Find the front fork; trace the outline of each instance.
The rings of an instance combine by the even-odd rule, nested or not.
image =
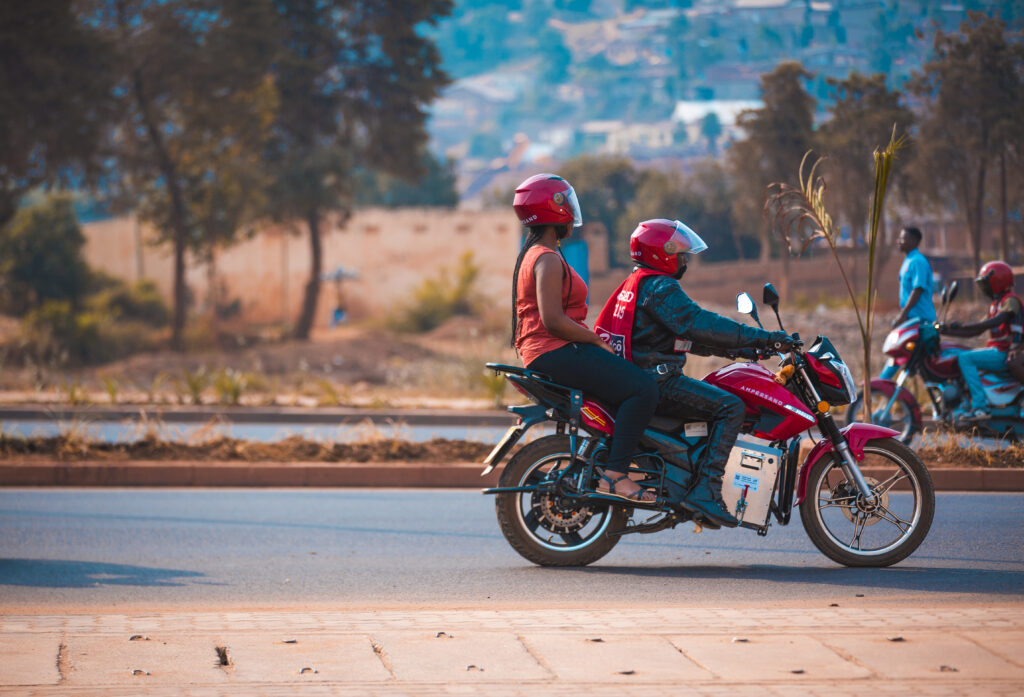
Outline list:
[[[881,413],[881,417],[888,417],[891,411],[899,397],[902,388],[910,375],[909,363],[900,369],[894,382],[895,388]],[[868,400],[865,400],[865,410],[870,409],[870,404]],[[873,422],[876,416],[873,412],[871,416]]]
[[[842,462],[841,468],[848,481],[853,481],[857,488],[860,495],[870,500],[874,493],[864,477],[844,435],[840,431],[829,411],[816,410],[817,419],[820,430],[829,440],[840,455]],[[797,368],[815,405],[826,404],[817,393],[803,365]],[[865,395],[865,409],[870,408],[868,401],[869,395]]]
[[[841,468],[848,481],[852,481],[857,488],[860,495],[867,499],[871,499],[874,493],[865,478],[845,436],[840,431],[830,413],[819,414],[818,423],[823,434],[827,437],[842,460]]]

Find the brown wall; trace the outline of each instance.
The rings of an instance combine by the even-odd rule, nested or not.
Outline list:
[[[413,289],[426,278],[437,277],[445,266],[453,272],[462,253],[469,250],[480,269],[478,288],[483,296],[505,304],[510,294],[512,268],[519,248],[520,226],[511,211],[457,211],[423,208],[395,210],[372,209],[356,212],[344,227],[328,220],[323,227],[324,273],[341,266],[358,273],[360,278],[342,283],[346,304],[353,319],[387,311],[410,298]],[[264,227],[251,238],[217,253],[214,264],[218,286],[222,287],[220,302],[240,299],[243,318],[255,322],[293,322],[298,313],[311,262],[306,225]],[[129,281],[151,278],[169,301],[173,282],[170,247],[152,245],[155,231],[131,218],[120,218],[84,225],[86,261],[93,267]],[[205,263],[188,262],[187,282],[201,311],[210,297],[210,267]],[[333,283],[323,283],[317,316],[317,327],[326,325],[336,297]]]

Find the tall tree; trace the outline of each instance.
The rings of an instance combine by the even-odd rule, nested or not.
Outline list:
[[[103,138],[113,111],[110,70],[112,62],[111,46],[93,28],[80,24],[72,10],[72,0],[52,0],[48,2],[0,2],[0,124],[0,227],[12,218],[24,194],[42,184],[76,182],[98,175]]]
[[[559,174],[563,176],[573,185],[579,199],[584,222],[600,222],[607,229],[609,237],[609,261],[614,267],[628,264],[628,239],[637,221],[620,225],[620,216],[635,196],[641,173],[635,169],[631,160],[624,157],[612,157],[592,155],[584,155],[568,161],[559,169]]]
[[[875,181],[874,163],[871,154],[890,139],[894,126],[899,134],[908,133],[914,121],[913,112],[903,103],[901,92],[888,90],[884,74],[877,74],[870,77],[854,72],[842,80],[828,79],[827,84],[832,88],[834,101],[829,108],[831,118],[823,124],[818,132],[820,149],[828,159],[822,164],[832,185],[829,194],[838,219],[850,224],[852,239],[865,238],[870,210],[868,203],[874,191]],[[883,255],[893,245],[887,245],[883,235],[881,250]]]
[[[117,48],[117,92],[121,98],[121,124],[116,135],[116,172],[127,197],[138,200],[142,214],[156,225],[163,239],[172,243],[174,263],[172,344],[181,350],[188,302],[185,281],[186,251],[200,251],[231,236],[238,226],[240,210],[253,207],[241,202],[263,188],[251,180],[263,145],[260,135],[269,131],[267,112],[273,106],[272,83],[266,80],[269,62],[272,16],[266,3],[243,0],[190,0],[172,3],[161,0],[93,0],[84,4],[87,24],[103,28]]]
[[[618,229],[631,233],[637,223],[643,220],[655,218],[678,219],[697,231],[709,245],[708,251],[700,256],[705,261],[733,260],[742,256],[740,244],[736,235],[731,203],[733,195],[729,176],[724,167],[712,158],[694,163],[693,173],[685,176],[677,172],[663,172],[653,169],[641,171],[635,196],[620,216]]]
[[[982,237],[988,180],[991,170],[998,166],[1018,137],[1021,115],[1014,110],[1019,105],[1024,71],[1024,45],[1009,41],[1004,21],[971,12],[957,34],[935,33],[934,56],[908,83],[909,89],[922,98],[922,119],[915,162],[916,179],[928,197],[937,202],[953,200],[965,215],[974,267],[980,267],[983,241]]]
[[[747,134],[745,139],[735,143],[728,151],[728,159],[736,186],[735,213],[741,229],[759,230],[761,262],[766,261],[770,255],[770,235],[762,221],[762,209],[765,189],[771,182],[784,180],[798,169],[803,156],[812,146],[815,100],[807,92],[803,84],[813,76],[799,62],[782,62],[770,73],[761,76],[762,108],[742,111],[736,123]]]
[[[425,107],[449,80],[440,67],[441,57],[433,43],[419,34],[422,23],[432,24],[451,10],[451,0],[271,0],[282,39],[274,64],[274,77],[281,99],[266,162],[273,180],[268,192],[268,210],[281,219],[305,221],[310,239],[311,268],[293,335],[305,339],[310,335],[319,296],[323,261],[321,237],[325,215],[332,212],[344,220],[353,206],[356,168],[360,166],[408,178],[421,174],[420,153],[426,141]]]

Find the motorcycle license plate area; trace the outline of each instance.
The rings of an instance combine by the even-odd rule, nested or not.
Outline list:
[[[777,475],[784,454],[781,450],[769,447],[764,441],[740,434],[729,456],[722,480],[722,496],[730,513],[737,517],[745,526],[761,528],[767,523],[770,505],[773,497]]]

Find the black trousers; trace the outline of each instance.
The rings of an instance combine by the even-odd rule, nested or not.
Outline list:
[[[657,409],[659,414],[691,420],[709,421],[709,441],[702,463],[702,472],[711,477],[721,474],[744,420],[746,409],[742,401],[734,395],[708,383],[679,374],[664,377],[659,381],[660,399]]]
[[[615,412],[615,426],[607,464],[607,468],[614,471],[625,472],[637,450],[637,444],[658,403],[658,386],[653,377],[635,365],[592,344],[571,343],[541,355],[529,364],[528,368],[551,376],[556,382],[582,391],[586,396],[597,400]]]

